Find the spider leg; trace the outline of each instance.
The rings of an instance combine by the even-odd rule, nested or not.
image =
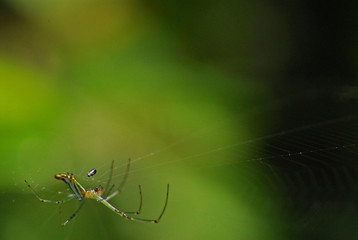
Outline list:
[[[113,172],[114,160],[112,160],[111,165],[110,171],[109,178],[106,185],[104,189],[103,196],[107,196],[105,195],[110,192],[113,187],[113,185],[110,190],[109,192],[108,189],[108,188],[112,178]]]
[[[158,218],[153,220],[149,219],[145,219],[133,217],[128,216],[129,213],[124,212],[120,210],[119,210],[113,206],[105,199],[99,196],[96,196],[95,199],[103,204],[114,212],[122,217],[132,221],[136,221],[152,223],[158,223],[163,215],[166,209],[168,201],[169,189],[169,183],[167,186],[167,191],[165,203],[164,207],[159,217]]]
[[[130,168],[130,163],[131,159],[129,157],[128,162],[126,172],[118,189],[110,195],[105,198],[107,200],[111,199],[112,198],[121,192],[122,189],[125,184],[128,177],[129,172]],[[111,192],[114,186],[114,183],[112,186],[109,191],[106,191],[107,187],[108,189],[109,183],[111,181],[109,180],[105,189],[105,192],[106,194]],[[111,171],[110,176],[110,180],[111,178],[113,170],[113,160],[112,162]],[[103,196],[106,196],[104,193]]]
[[[27,185],[29,187],[32,192],[38,199],[39,200],[42,202],[46,203],[50,203],[61,204],[69,201],[75,198],[75,195],[73,195],[66,199],[57,201],[51,200],[42,199],[37,193],[30,185],[25,179],[26,186]]]
[[[125,175],[122,180],[122,182],[121,182],[117,191],[119,191],[119,193],[124,186],[128,177],[129,172],[130,168],[131,157],[130,159],[129,157],[128,162]]]
[[[140,200],[139,209],[137,211],[133,212],[124,212],[127,214],[132,214],[139,215],[141,211],[142,205],[142,196],[141,185],[139,185],[139,190]],[[115,192],[111,195],[104,199],[105,200],[107,201],[113,197],[118,194],[118,191]]]
[[[139,187],[140,200],[139,209],[137,211],[133,212],[125,212],[125,214],[138,215],[141,213],[142,203],[142,196],[141,185],[138,185]]]
[[[108,197],[104,199],[106,200],[107,200],[107,201],[115,196],[119,193],[119,190],[116,190],[116,191],[111,194],[112,195],[106,196]]]
[[[67,219],[63,224],[62,222],[61,226],[65,226],[68,222],[74,218],[82,207],[84,205],[85,201],[82,201],[81,205],[80,205],[76,211],[71,215],[69,219]]]
[[[106,196],[108,192],[109,194],[113,189],[115,185],[116,184],[112,184],[112,185],[108,191],[105,190],[106,194],[104,195],[101,196]]]

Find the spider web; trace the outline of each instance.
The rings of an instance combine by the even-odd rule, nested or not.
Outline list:
[[[167,182],[171,185],[168,208],[159,226],[170,227],[173,220],[185,221],[188,212],[200,218],[206,218],[208,223],[216,224],[225,229],[217,220],[217,216],[212,217],[210,199],[222,194],[223,206],[216,206],[222,210],[229,208],[227,212],[218,214],[234,226],[236,220],[249,221],[263,228],[273,227],[269,230],[263,230],[264,234],[275,236],[279,234],[292,238],[313,238],[318,236],[333,240],[338,236],[348,239],[355,235],[354,226],[354,216],[357,210],[355,204],[357,196],[356,162],[358,145],[356,103],[356,98],[342,98],[342,88],[334,88],[331,92],[313,90],[280,98],[228,118],[223,118],[197,128],[188,127],[189,131],[169,144],[159,142],[141,149],[136,155],[132,155],[129,176],[124,188],[119,196],[110,201],[121,210],[136,211],[139,200],[137,184],[142,184],[143,198],[143,218],[156,218],[160,212],[163,205]],[[120,219],[112,212],[95,202],[87,201],[86,205],[69,226],[62,230],[60,237],[71,239],[79,234],[76,230],[76,225],[81,222],[99,229],[91,236],[110,238],[117,231],[112,222],[118,222],[130,231],[149,231],[154,226],[133,225]],[[122,156],[95,163],[90,162],[62,168],[70,169],[85,188],[90,189],[99,185],[106,186],[110,172],[111,159],[114,159],[112,182],[117,188],[123,179],[127,165],[127,157]],[[44,175],[43,169],[37,169],[29,180],[34,189],[44,198],[53,199],[65,199],[71,192],[63,185],[53,181],[49,186],[43,186],[37,179]],[[57,207],[40,205],[40,209],[46,216],[39,228],[42,231],[59,227],[58,212]],[[62,221],[72,214],[77,207],[77,202],[62,206]],[[255,122],[269,121],[269,127],[252,127]],[[97,169],[97,174],[89,178],[86,173],[93,168]],[[38,203],[35,197],[28,195],[33,201],[24,205],[28,207]],[[200,225],[196,225],[198,232],[206,230]],[[250,134],[243,133],[234,129],[246,129]],[[197,201],[185,195],[196,194]],[[184,209],[185,214],[175,211],[175,208]],[[239,205],[245,205],[244,210],[237,211]],[[239,232],[231,237],[248,234]],[[25,185],[21,187],[24,192],[28,191]],[[181,224],[184,229],[188,229],[189,225]],[[273,221],[276,227],[271,226]]]
[[[132,158],[129,184],[133,190],[136,181],[157,178],[165,182],[163,175],[168,177],[167,173],[184,163],[203,175],[208,175],[224,184],[233,180],[232,176],[227,180],[225,174],[230,169],[239,172],[246,171],[250,173],[244,177],[236,176],[234,181],[241,182],[238,188],[233,187],[232,190],[238,190],[243,193],[238,195],[238,199],[244,198],[254,208],[260,209],[262,219],[268,218],[278,212],[282,213],[277,220],[282,227],[281,231],[291,237],[308,237],[323,236],[327,239],[334,239],[338,235],[348,239],[354,236],[354,216],[357,210],[355,204],[357,197],[357,184],[358,116],[355,111],[356,99],[342,99],[341,90],[337,88],[332,92],[312,91],[262,106],[247,112],[241,122],[248,125],[254,118],[269,119],[269,116],[276,116],[269,129],[260,130],[251,138],[227,144],[204,145],[202,150],[187,151],[179,156],[173,156],[169,153],[181,151],[189,144],[196,141],[212,137],[220,138],[218,132],[224,136],[229,135],[231,139],[240,139],[240,133],[230,132],[237,123],[236,119],[232,121],[225,120],[215,125],[198,131],[155,151]],[[94,181],[98,184],[105,185],[109,172],[108,163],[100,167],[99,175],[86,181]],[[123,176],[127,161],[122,161],[114,170],[113,181],[118,182]],[[172,197],[171,201],[176,202]]]

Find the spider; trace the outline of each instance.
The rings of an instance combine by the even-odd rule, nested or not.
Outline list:
[[[128,220],[135,221],[145,222],[150,223],[158,223],[162,217],[166,209],[168,201],[169,189],[169,184],[167,185],[167,189],[166,198],[163,210],[157,219],[145,219],[134,217],[128,215],[139,215],[141,211],[142,205],[142,197],[141,184],[139,187],[140,202],[138,211],[134,212],[125,212],[118,209],[110,204],[108,200],[119,194],[127,179],[130,167],[130,160],[129,158],[125,175],[118,189],[111,194],[107,195],[111,192],[115,185],[113,184],[109,189],[111,178],[112,178],[114,161],[112,161],[109,178],[105,188],[99,186],[91,190],[87,190],[77,181],[72,173],[60,174],[56,174],[55,177],[56,179],[64,181],[69,187],[73,194],[69,198],[62,200],[57,201],[51,200],[42,199],[25,179],[25,182],[32,192],[41,202],[46,203],[54,203],[60,205],[74,199],[76,199],[81,202],[82,202],[75,212],[64,222],[60,225],[64,226],[74,218],[77,214],[84,204],[86,198],[95,200],[101,203],[107,207],[115,213]]]

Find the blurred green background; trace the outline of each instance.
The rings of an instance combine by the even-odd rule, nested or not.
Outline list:
[[[295,90],[281,81],[301,66],[291,62],[300,51],[295,36],[300,25],[294,22],[287,9],[305,9],[299,4],[280,7],[276,1],[220,1],[169,2],[165,1],[93,0],[62,0],[40,1],[9,0],[0,2],[0,171],[0,239],[252,239],[287,239],[287,233],[278,219],[285,214],[278,208],[269,214],[262,213],[261,202],[257,204],[253,199],[264,199],[264,203],[270,205],[269,191],[263,185],[248,196],[244,193],[255,187],[255,179],[260,178],[261,169],[254,166],[230,165],[245,154],[245,159],[257,157],[254,142],[249,150],[242,145],[230,146],[253,138],[270,127],[277,116],[263,114],[259,117],[253,117],[256,110],[262,113],[271,109],[266,103],[274,100],[273,95],[284,90],[289,94]],[[57,206],[40,203],[24,184],[25,178],[43,198],[57,200],[67,198],[66,185],[53,179],[55,173],[73,172],[83,186],[89,189],[106,183],[112,158],[115,162],[113,182],[118,185],[125,171],[128,157],[133,160],[127,184],[121,195],[112,200],[113,205],[122,210],[133,211],[138,204],[137,184],[142,184],[143,196],[143,209],[141,217],[150,219],[158,217],[164,203],[166,184],[170,184],[169,204],[161,222],[157,225],[126,221],[95,201],[87,201],[77,216],[65,228],[61,227]],[[62,219],[70,216],[79,204],[74,200],[62,206]],[[99,172],[89,180],[86,175],[93,167]]]

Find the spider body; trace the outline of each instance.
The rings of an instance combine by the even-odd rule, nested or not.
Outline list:
[[[167,191],[165,204],[163,209],[159,217],[155,220],[145,219],[133,217],[127,215],[139,215],[141,210],[142,204],[142,196],[141,185],[139,185],[140,203],[138,211],[134,212],[125,212],[118,209],[111,205],[108,200],[120,193],[128,175],[130,163],[130,159],[129,159],[127,167],[126,173],[118,189],[108,196],[108,195],[114,187],[114,184],[109,188],[113,170],[113,160],[111,167],[110,176],[106,186],[104,189],[100,186],[96,187],[95,189],[87,190],[78,182],[72,173],[63,174],[63,173],[54,175],[56,180],[61,180],[67,184],[73,195],[68,198],[63,200],[57,201],[42,199],[36,192],[29,184],[25,179],[25,182],[30,189],[37,198],[42,202],[46,203],[50,203],[61,204],[69,201],[75,199],[82,202],[78,209],[73,213],[69,219],[62,223],[62,226],[65,226],[70,220],[74,218],[83,205],[86,199],[93,199],[101,203],[110,209],[117,214],[129,220],[153,223],[158,223],[163,215],[167,206],[169,190],[169,183],[167,186]]]
[[[77,199],[77,200],[81,201],[85,198],[100,200],[98,199],[103,195],[102,186],[96,187],[95,189],[91,190],[87,190],[77,181],[72,173],[68,173],[66,174],[57,174],[55,175],[55,179],[61,180],[66,183],[73,193]]]

